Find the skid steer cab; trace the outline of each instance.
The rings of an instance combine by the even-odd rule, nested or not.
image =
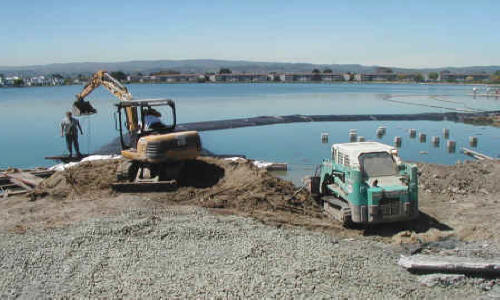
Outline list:
[[[201,147],[201,140],[197,131],[176,131],[176,112],[174,100],[166,99],[144,99],[146,100],[123,101],[116,104],[117,110],[115,117],[116,129],[120,131],[121,154],[128,161],[120,166],[117,178],[122,181],[141,183],[153,183],[157,185],[167,181],[171,183],[176,180],[182,171],[185,161],[196,158],[200,155]],[[137,131],[130,131],[130,128],[137,128]],[[138,116],[130,119],[131,115]],[[132,125],[131,122],[138,122]]]
[[[323,204],[325,213],[347,225],[352,223],[369,224],[404,221],[416,218],[419,214],[418,209],[418,189],[417,166],[402,162],[396,148],[376,142],[358,142],[352,143],[333,144],[332,149],[332,155],[331,159],[324,160],[319,169],[319,173],[311,178],[310,189],[311,193],[319,198]]]

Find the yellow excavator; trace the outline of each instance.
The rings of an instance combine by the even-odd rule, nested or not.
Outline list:
[[[76,95],[77,100],[73,103],[73,111],[75,115],[91,115],[98,112],[84,99],[94,90],[101,85],[118,98],[120,102],[116,104],[117,110],[116,126],[120,133],[121,153],[127,160],[118,167],[118,178],[120,182],[113,185],[114,189],[120,191],[150,191],[152,186],[158,190],[163,190],[176,187],[176,180],[182,171],[185,161],[197,158],[201,151],[201,140],[197,131],[176,131],[176,111],[174,101],[169,99],[153,99],[133,100],[132,96],[126,87],[104,70],[98,70],[84,87],[81,93]],[[168,110],[165,114],[169,116],[169,120],[165,120],[159,110],[164,108]]]

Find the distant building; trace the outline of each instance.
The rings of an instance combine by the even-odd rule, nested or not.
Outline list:
[[[458,74],[446,72],[441,72],[439,78],[440,76],[439,80],[443,82],[471,82],[473,81],[486,82],[490,80],[490,75],[488,74],[483,73],[463,74]]]
[[[351,77],[352,75],[348,73],[344,73],[343,75],[342,73],[343,80],[346,81],[350,81],[351,79]]]
[[[23,78],[16,76],[8,76],[10,77],[5,77],[3,80],[3,85],[6,86],[14,86],[16,82],[17,81]]]
[[[64,83],[64,79],[60,77],[54,76],[47,76],[39,75],[41,76],[36,76],[28,78],[25,79],[24,82],[26,86],[50,86],[63,85]]]
[[[208,75],[208,80],[211,82],[264,82],[269,81],[274,79],[274,75],[267,74],[249,73],[232,73],[230,74],[214,74]]]
[[[193,82],[198,82],[200,78],[200,76],[205,76],[198,74],[166,74],[164,75],[154,75],[155,81],[160,82],[174,83]]]
[[[279,77],[279,81],[284,82],[303,82],[322,81],[326,82],[343,81],[344,79],[343,74],[335,73],[287,73],[278,75]]]
[[[367,74],[361,73],[355,75],[354,79],[361,82],[364,81],[396,81],[397,79],[397,74],[393,73],[373,73]]]
[[[343,74],[333,73],[324,73],[320,75],[322,81],[330,82],[337,81],[343,81],[344,79],[344,78]]]

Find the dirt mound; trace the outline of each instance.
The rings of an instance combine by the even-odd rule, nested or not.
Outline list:
[[[229,161],[211,158],[201,158],[200,160],[187,161],[182,175],[179,181],[180,187],[177,191],[170,193],[148,194],[156,202],[170,202],[197,205],[209,208],[235,209],[239,211],[249,212],[257,210],[269,211],[278,210],[292,211],[297,209],[301,210],[313,204],[309,201],[309,194],[302,190],[298,191],[292,183],[273,176],[263,169],[257,168],[248,161]]]
[[[100,160],[84,162],[74,167],[68,168],[63,171],[57,172],[42,182],[37,188],[35,192],[38,195],[47,195],[55,198],[76,199],[82,197],[90,198],[94,199],[100,197],[109,196],[111,193],[111,184],[116,181],[116,172],[121,159],[113,159],[109,160]]]
[[[291,183],[270,175],[267,171],[257,168],[247,160],[231,161],[212,158],[201,158],[197,160],[187,161],[178,181],[179,187],[175,192],[153,193],[140,194],[157,202],[198,205],[209,208],[224,208],[247,212],[258,210],[270,211],[275,210],[295,211],[310,207],[316,213],[321,212],[309,199],[309,194],[303,190],[299,190]],[[82,199],[95,199],[112,195],[111,184],[116,181],[116,174],[118,167],[122,160],[115,159],[86,162],[74,167],[56,173],[41,183],[37,190],[37,195],[47,195],[52,198],[69,200]]]
[[[500,240],[497,233],[500,229],[500,225],[498,221],[500,194],[500,161],[468,161],[451,166],[427,164],[419,164],[419,169],[421,173],[419,185],[419,202],[420,210],[451,228],[458,239],[469,241],[474,240],[493,240],[500,244]]]
[[[420,188],[429,192],[447,194],[474,194],[478,193],[485,194],[497,193],[500,192],[500,185],[497,183],[500,182],[500,161],[468,161],[450,166],[435,165],[429,164],[418,164],[421,175],[419,179]]]

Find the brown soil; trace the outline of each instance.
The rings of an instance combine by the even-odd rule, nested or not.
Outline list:
[[[464,240],[477,240],[490,239],[500,243],[500,238],[498,234],[500,227],[499,217],[500,213],[500,161],[468,161],[451,166],[424,164],[419,164],[420,175],[420,209],[445,224],[454,229],[454,236]]]
[[[116,159],[112,160],[100,160],[81,163],[77,167],[69,168],[61,172],[57,172],[39,185],[35,193],[38,195],[47,195],[57,199],[78,199],[82,197],[90,199],[94,199],[111,195],[111,184],[116,181],[116,173],[119,163],[123,160]]]
[[[500,163],[491,161],[472,162],[450,166],[419,164],[420,175],[420,201],[421,217],[417,220],[410,222],[348,229],[324,216],[318,204],[311,199],[306,191],[298,189],[291,183],[270,175],[267,171],[258,169],[248,162],[234,162],[211,158],[203,158],[187,162],[179,182],[180,187],[174,192],[127,194],[114,193],[109,186],[115,181],[119,160],[87,162],[78,166],[55,174],[43,182],[37,190],[37,195],[46,195],[33,202],[24,197],[12,197],[0,201],[0,229],[20,233],[32,228],[60,226],[89,218],[113,215],[132,209],[159,209],[172,205],[188,205],[203,206],[217,213],[242,215],[256,218],[265,223],[280,226],[300,226],[315,230],[332,232],[338,237],[370,236],[374,238],[399,243],[431,241],[452,237],[468,240],[477,239],[488,239],[499,242],[500,238],[494,234],[500,230],[497,220],[500,210],[498,205],[500,188]]]

